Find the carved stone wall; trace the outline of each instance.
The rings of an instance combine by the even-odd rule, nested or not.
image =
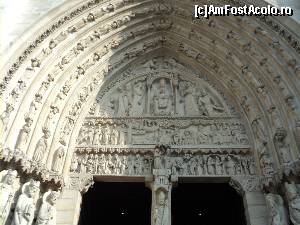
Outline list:
[[[299,161],[300,141],[300,78],[300,41],[288,18],[280,19],[268,17],[212,17],[207,20],[196,20],[192,18],[194,1],[108,1],[85,0],[71,7],[68,3],[53,13],[53,20],[42,21],[36,32],[15,51],[9,52],[1,70],[0,100],[2,105],[0,113],[0,150],[1,170],[16,169],[22,178],[19,190],[32,178],[45,186],[41,193],[47,193],[46,187],[67,187],[78,192],[85,192],[92,186],[94,176],[129,176],[149,179],[152,186],[154,206],[153,223],[170,223],[169,214],[160,214],[161,210],[170,206],[170,191],[177,176],[226,178],[245,198],[250,224],[255,224],[255,203],[266,206],[261,191],[279,195],[284,198],[284,207],[290,207],[290,217],[293,222],[298,220],[292,208],[297,208],[300,165]],[[167,150],[159,155],[154,151],[156,144],[165,144]],[[25,190],[23,197],[30,207],[34,201]],[[217,0],[211,1],[202,0],[198,4],[225,4]],[[39,206],[34,206],[36,213],[30,213],[30,219],[38,219]],[[228,4],[241,5],[241,2],[228,0]],[[256,192],[260,196],[251,204]],[[264,217],[259,224],[266,225]],[[285,187],[290,195],[285,196]],[[278,197],[276,202],[282,205]]]

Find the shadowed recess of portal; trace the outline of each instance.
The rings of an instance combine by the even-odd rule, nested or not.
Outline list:
[[[179,183],[177,187],[172,190],[172,225],[209,225],[246,225],[244,213],[244,209],[242,197],[238,195],[236,191],[227,184],[215,184],[193,183]]]
[[[84,225],[151,225],[151,191],[145,187],[145,183],[129,183],[107,182],[97,182],[87,193],[83,195],[83,200],[82,204],[79,225]]]

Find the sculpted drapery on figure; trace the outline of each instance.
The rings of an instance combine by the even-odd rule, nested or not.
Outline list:
[[[194,116],[201,115],[201,114],[199,111],[197,103],[195,97],[195,86],[190,82],[185,81],[181,81],[180,83],[179,81],[179,93],[181,94],[182,100],[181,98],[179,102],[182,104],[177,104],[177,111],[179,114],[180,115]],[[183,105],[183,110],[178,109],[179,107],[180,109],[180,105]]]
[[[218,106],[209,95],[206,90],[201,90],[202,93],[199,97],[198,102],[200,109],[200,113],[201,111],[202,115],[209,116],[214,116],[221,115],[223,114],[225,110],[222,106]]]
[[[171,166],[169,160],[168,153],[169,149],[164,146],[156,146],[154,151],[153,168],[152,172],[154,176],[154,180],[151,187],[152,189],[152,196],[153,194],[152,201],[153,199],[152,206],[152,225],[171,225],[171,198],[170,200],[171,192],[171,187],[172,185],[170,181],[171,169],[170,171]]]
[[[168,223],[168,207],[167,193],[165,193],[165,191],[161,189],[160,189],[156,191],[156,202],[154,214],[154,225],[167,225]]]
[[[291,151],[290,146],[287,142],[286,140],[287,136],[287,132],[285,129],[281,128],[279,128],[278,130],[277,128],[274,138],[274,143],[277,149],[277,151],[284,166],[285,165],[290,164],[292,161]]]
[[[25,120],[26,123],[25,124],[20,131],[18,135],[18,137],[15,145],[15,149],[17,149],[22,150],[23,146],[27,143],[30,131],[31,131],[31,126],[33,121],[32,120],[30,117],[26,117]]]
[[[37,162],[42,162],[44,158],[47,149],[48,143],[47,145],[47,140],[50,136],[50,134],[47,128],[44,128],[43,131],[44,135],[40,138],[36,145],[35,150],[33,157],[33,160]]]
[[[0,173],[1,184],[0,182],[0,225],[4,225],[9,215],[9,214],[11,207],[12,202],[13,204],[15,193],[15,189],[14,184],[16,180],[17,176],[17,171],[13,170],[5,170]]]
[[[173,102],[172,89],[171,91],[172,83],[168,84],[165,78],[160,78],[157,88],[153,89],[154,90],[153,95],[152,105],[153,109],[153,114],[159,116],[163,116],[170,115],[174,112],[173,110],[173,106],[174,106]]]
[[[54,154],[52,167],[52,171],[57,172],[59,172],[61,169],[63,165],[64,155],[65,157],[65,151],[63,146],[60,146],[55,152]]]
[[[59,194],[58,192],[49,190],[49,191],[44,194],[42,199],[42,203],[40,207],[35,225],[56,225],[56,210],[55,206],[58,196],[59,198]]]
[[[120,88],[119,89],[120,93],[118,97],[118,105],[117,116],[128,116],[132,109],[131,110],[132,104],[132,93],[131,88],[132,88],[130,83],[129,83]]]
[[[291,222],[292,220],[293,225],[300,225],[300,200],[299,185],[297,185],[293,182],[289,183],[286,182],[285,184],[286,194],[288,202],[289,212]]]
[[[228,114],[228,111],[224,105],[224,100],[217,94],[212,92],[207,84],[202,84],[193,80],[186,79],[185,76],[173,73],[162,72],[161,74],[143,76],[124,83],[118,87],[110,89],[109,99],[104,100],[99,110],[94,112],[93,115],[99,114],[105,116],[114,116],[118,117],[127,116],[142,116],[144,112],[149,116],[223,116]],[[96,105],[100,104],[101,100],[98,99]]]
[[[133,91],[132,106],[130,113],[130,116],[140,116],[144,113],[146,101],[146,85],[145,81],[138,81],[134,83],[133,87]]]
[[[269,224],[272,225],[287,225],[289,224],[287,214],[286,208],[285,208],[283,199],[282,198],[280,195],[270,193],[265,195],[267,205],[269,212]]]
[[[35,207],[36,209],[35,200],[36,195],[39,191],[40,185],[40,181],[35,181],[31,179],[29,182],[25,183],[22,187],[22,193],[18,198],[16,206],[12,223],[12,225],[31,225],[33,221],[34,217]]]

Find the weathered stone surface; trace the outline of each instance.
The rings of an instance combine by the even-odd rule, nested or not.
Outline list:
[[[289,216],[295,224],[299,218],[296,211],[299,207],[297,200],[299,196],[297,188],[288,188],[288,205],[282,203],[283,179],[298,188],[299,162],[299,128],[300,108],[299,87],[300,83],[299,66],[300,43],[297,34],[299,24],[291,23],[287,18],[253,17],[213,17],[208,20],[195,20],[191,18],[194,1],[176,2],[171,6],[168,1],[155,2],[118,0],[113,2],[91,1],[68,1],[37,24],[36,32],[20,40],[22,47],[16,50],[12,48],[1,71],[1,91],[0,130],[1,135],[0,150],[1,190],[8,190],[9,198],[15,198],[16,206],[15,210],[11,201],[6,205],[0,202],[2,222],[21,211],[21,222],[14,218],[14,224],[31,224],[35,219],[37,224],[78,224],[82,195],[92,187],[95,177],[111,180],[118,178],[125,180],[144,180],[152,190],[152,225],[167,225],[171,224],[171,189],[180,178],[194,178],[201,181],[228,182],[243,198],[248,225],[266,225],[269,217],[264,195],[276,196],[278,209],[289,207]],[[15,185],[5,179],[10,168],[16,169],[20,177]],[[60,0],[51,5],[46,1],[42,8],[36,4],[38,12],[46,12]],[[54,190],[63,189],[58,201],[54,205]],[[29,209],[27,223],[23,217],[24,207]],[[237,0],[228,3],[238,4]],[[272,201],[267,197],[270,206]]]

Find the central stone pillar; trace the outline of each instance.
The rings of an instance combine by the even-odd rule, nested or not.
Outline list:
[[[151,225],[171,225],[171,194],[172,188],[171,173],[171,169],[167,167],[169,167],[169,159],[166,154],[168,150],[166,146],[160,146],[155,148],[154,157],[153,169],[152,171],[153,177],[152,181],[148,184],[152,191],[152,206],[151,221]]]
[[[151,225],[171,225],[171,196],[172,184],[170,180],[171,171],[167,169],[153,169],[154,180],[151,184],[150,186],[152,191],[152,206],[151,221]]]

